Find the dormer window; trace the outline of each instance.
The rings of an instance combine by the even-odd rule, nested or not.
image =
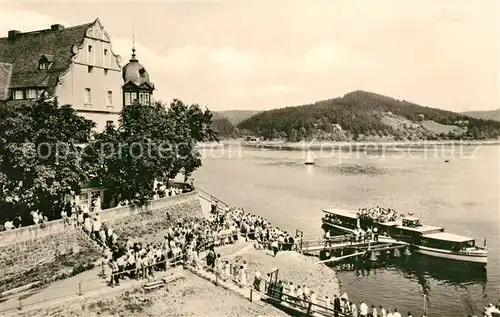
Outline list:
[[[49,70],[54,60],[53,55],[45,54],[43,54],[40,59],[39,62],[39,70]]]

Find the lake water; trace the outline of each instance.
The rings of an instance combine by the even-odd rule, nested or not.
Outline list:
[[[322,208],[333,207],[355,209],[372,206],[390,207],[401,213],[411,213],[420,218],[422,223],[443,226],[446,231],[474,237],[480,246],[487,238],[489,253],[487,272],[482,272],[469,269],[457,271],[446,264],[432,259],[414,256],[400,260],[407,263],[390,263],[371,270],[340,267],[336,267],[343,290],[355,301],[364,300],[369,304],[382,305],[389,308],[398,308],[404,315],[409,309],[417,317],[422,312],[424,292],[428,294],[428,316],[465,316],[461,296],[467,295],[476,301],[480,309],[490,302],[496,304],[499,298],[500,275],[499,168],[500,146],[488,146],[450,147],[427,152],[420,150],[401,153],[386,152],[384,156],[377,152],[313,152],[316,166],[304,166],[305,153],[298,151],[263,150],[254,148],[240,148],[235,146],[231,148],[203,150],[203,166],[194,175],[196,185],[227,203],[244,208],[248,212],[265,217],[275,225],[293,232],[297,229],[303,230],[305,235],[321,234]]]

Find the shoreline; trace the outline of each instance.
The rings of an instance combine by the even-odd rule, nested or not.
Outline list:
[[[460,141],[372,141],[350,142],[316,142],[312,141],[306,142],[282,142],[272,141],[250,142],[238,140],[221,140],[220,143],[202,143],[198,144],[198,149],[212,149],[230,147],[241,147],[267,149],[280,150],[342,150],[346,149],[371,150],[379,150],[388,148],[397,149],[417,149],[437,147],[474,146],[493,146],[500,145],[500,140],[482,140]]]

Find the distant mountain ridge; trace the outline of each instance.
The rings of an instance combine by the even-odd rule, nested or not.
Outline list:
[[[221,116],[227,118],[231,124],[235,125],[235,126],[239,124],[240,122],[245,120],[260,112],[261,111],[249,110],[227,110],[223,111],[214,111],[214,116]]]
[[[463,112],[464,115],[475,118],[489,120],[493,120],[500,121],[500,107],[499,109],[493,110],[472,111]]]
[[[380,139],[401,140],[472,139],[486,139],[497,138],[500,134],[500,122],[489,120],[477,119],[466,115],[444,110],[428,107],[378,94],[364,91],[354,91],[341,97],[317,102],[313,104],[264,111],[242,121],[236,127],[242,131],[247,131],[267,139],[285,139],[292,142],[309,139],[329,140],[338,141]]]

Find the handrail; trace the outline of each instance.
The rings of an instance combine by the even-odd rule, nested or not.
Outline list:
[[[30,306],[39,304],[41,302],[30,303],[32,304],[23,305],[23,296],[26,296],[28,294],[23,294],[20,296],[14,293],[13,295],[2,297],[2,301],[6,301],[11,300],[17,298],[18,300],[18,307],[5,310],[0,310],[0,313],[4,313],[16,309],[21,310],[25,306]],[[102,280],[102,278],[91,278],[87,279],[78,281],[77,292],[73,294],[79,295],[79,296],[83,295],[83,291],[82,284],[95,280]],[[142,267],[141,270],[145,270],[145,269],[157,266],[163,263],[168,262],[171,267],[184,262],[183,260],[178,260],[173,262],[169,262],[168,260],[158,262]],[[114,276],[117,275],[124,274],[128,272],[138,271],[135,269],[132,270],[129,270],[112,273],[106,277],[112,277],[114,281]],[[52,297],[46,298],[42,301],[52,300],[56,299],[61,298],[60,294]],[[103,285],[96,288],[89,289],[89,291],[103,288],[109,286]],[[168,267],[166,266],[164,271],[168,271]],[[63,296],[74,295],[71,293]]]
[[[87,234],[90,239],[96,242],[102,247],[103,247],[103,250],[110,250],[110,248],[101,241],[95,237],[93,235],[92,237],[92,232],[90,232],[86,227],[85,229],[84,224],[81,224],[77,222],[76,225],[76,226],[81,228],[84,233]]]
[[[342,317],[348,317],[349,315],[333,309],[319,304],[315,304],[311,302],[297,297],[291,296],[283,292],[280,292],[276,290],[272,290],[273,293],[282,295],[284,298],[278,300],[284,301],[291,306],[296,309],[306,309],[305,307],[296,307],[298,306],[297,302],[307,304],[307,315],[311,315],[315,312],[322,313],[328,313],[332,315],[337,313]],[[255,292],[275,300],[279,299],[265,292],[259,291],[247,285],[242,284],[231,275],[228,279],[236,285],[250,290],[251,292]],[[217,284],[220,273],[219,271],[212,268],[209,266],[205,265],[200,268],[207,271],[212,272],[216,277],[216,284]],[[312,306],[316,306],[320,308],[325,311],[312,311]],[[269,282],[265,281],[265,289],[268,290],[268,286]],[[324,299],[318,299],[318,301],[324,302]]]
[[[231,205],[226,203],[218,198],[205,191],[198,187],[196,187],[197,190],[209,196],[211,199],[216,200],[221,203],[227,207],[231,206]]]

